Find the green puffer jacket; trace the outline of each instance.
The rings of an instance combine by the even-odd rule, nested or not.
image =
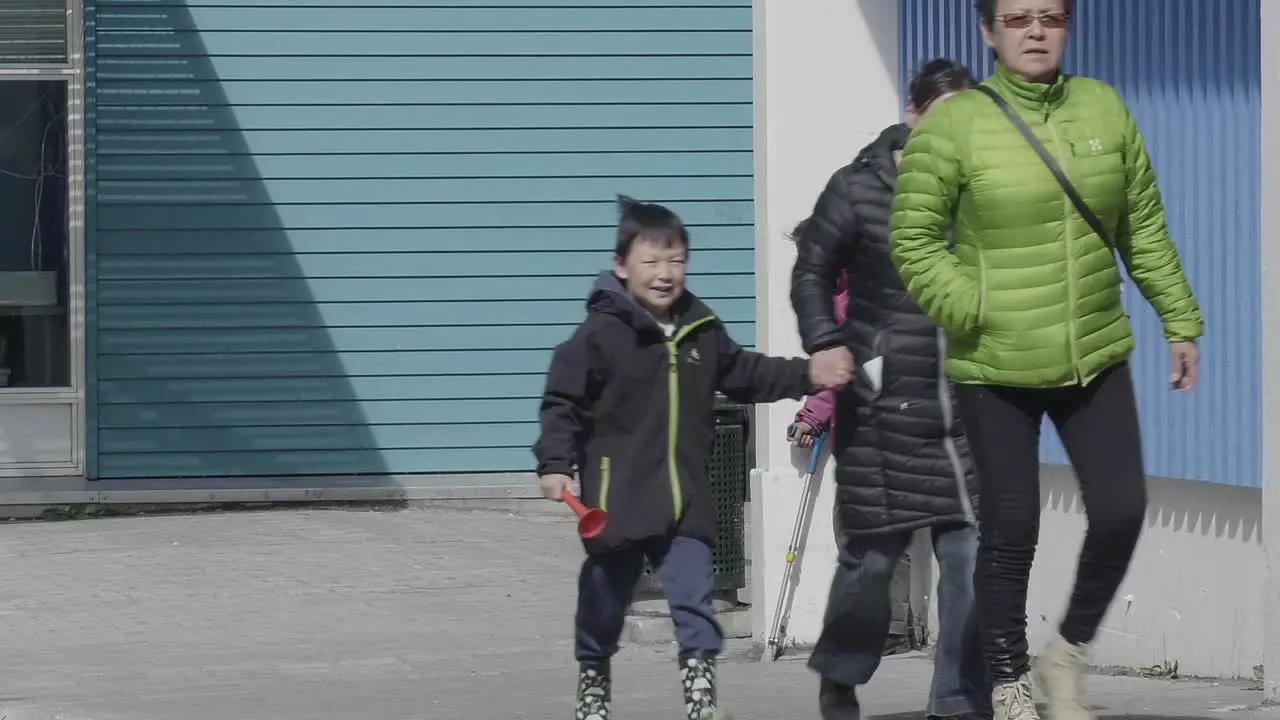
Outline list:
[[[934,108],[916,129],[904,151],[891,222],[892,258],[910,294],[930,317],[948,332],[948,372],[957,382],[1050,388],[1087,383],[1107,368],[1126,359],[1134,346],[1130,324],[1121,302],[1122,279],[1115,254],[1160,317],[1168,340],[1194,340],[1202,334],[1202,316],[1168,232],[1157,182],[1140,133],[1118,93],[1106,83],[1062,74],[1053,85],[1027,83],[1002,67],[984,83],[1008,100],[1057,160],[1114,240],[1115,252],[1090,229],[1040,159],[992,100],[977,91],[966,91]],[[954,254],[948,250],[947,230],[954,229]]]

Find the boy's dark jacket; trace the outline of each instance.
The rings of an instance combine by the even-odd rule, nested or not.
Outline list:
[[[602,535],[585,543],[588,552],[605,552],[644,538],[677,534],[714,543],[717,517],[707,472],[714,438],[716,391],[742,403],[758,403],[801,397],[811,390],[807,360],[769,357],[742,349],[707,306],[687,291],[676,305],[677,330],[670,341],[652,316],[636,303],[613,273],[600,274],[587,300],[588,315],[571,337],[554,350],[540,411],[541,434],[533,449],[540,476],[557,473],[579,477],[585,504],[607,510],[610,522]]]

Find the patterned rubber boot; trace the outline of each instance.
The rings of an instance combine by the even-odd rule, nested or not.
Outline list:
[[[611,678],[610,664],[606,663],[581,663],[580,667],[575,712],[575,720],[610,720]]]
[[[700,653],[681,654],[679,663],[684,696],[687,720],[730,720],[730,716],[718,710],[716,684],[716,661],[714,656]]]

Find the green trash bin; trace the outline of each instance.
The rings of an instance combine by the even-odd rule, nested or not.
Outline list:
[[[715,501],[718,531],[713,556],[714,588],[716,592],[733,592],[746,586],[745,509],[746,493],[749,482],[747,406],[733,403],[720,397],[717,403],[714,438],[709,470],[711,489]],[[661,592],[661,583],[647,562],[639,589],[644,592]]]

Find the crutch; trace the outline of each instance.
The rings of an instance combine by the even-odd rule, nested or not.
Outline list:
[[[806,542],[820,480],[815,480],[827,434],[816,437],[810,453],[807,471],[803,479],[803,488],[795,522],[786,557],[786,563],[765,653],[771,661],[776,661],[785,649],[786,627],[799,578],[799,570],[796,564]],[[794,425],[790,431],[794,434]]]

